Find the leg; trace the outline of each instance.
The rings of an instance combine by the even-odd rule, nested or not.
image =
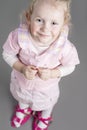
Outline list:
[[[41,117],[44,119],[46,119],[50,117],[53,109],[53,107],[47,110],[42,111]],[[39,121],[38,126],[41,128],[46,128],[48,126],[45,124],[41,121]],[[46,121],[47,124],[49,121]]]
[[[51,115],[53,108],[52,106],[51,108],[50,108],[47,110],[45,110],[41,112],[37,112],[34,122],[34,128],[33,126],[34,130],[47,130],[47,129],[49,125],[50,121],[52,121]]]
[[[14,113],[13,117],[11,121],[11,125],[14,127],[19,127],[25,123],[26,123],[26,122],[30,117],[32,113],[32,110],[30,109],[28,104],[19,103],[17,107],[16,106],[15,115]]]

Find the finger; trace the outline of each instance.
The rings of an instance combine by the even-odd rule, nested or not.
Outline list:
[[[36,66],[31,65],[30,68],[33,70],[37,70]]]
[[[49,79],[45,77],[41,77],[42,80],[47,80]]]
[[[41,72],[45,72],[49,69],[45,68],[38,68],[38,71]]]

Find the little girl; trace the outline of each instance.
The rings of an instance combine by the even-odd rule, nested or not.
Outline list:
[[[76,48],[75,47],[68,39],[68,33],[70,21],[70,0],[34,0],[31,5],[29,9],[25,12],[25,22],[22,24],[16,29],[9,34],[8,38],[3,47],[3,57],[6,62],[13,68],[13,70],[11,74],[11,78],[10,89],[13,96],[18,102],[18,105],[16,106],[14,114],[11,121],[11,125],[14,127],[19,127],[27,121],[31,116],[34,111],[35,115],[34,113],[34,119],[33,130],[47,130],[50,122],[52,119],[51,115],[55,104],[57,103],[59,96],[59,87],[58,85],[61,78],[62,77],[67,75],[73,72],[75,68],[76,65],[79,64],[79,60]]]

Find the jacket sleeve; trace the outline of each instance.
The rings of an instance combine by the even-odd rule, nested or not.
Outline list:
[[[60,60],[62,65],[65,66],[74,66],[80,63],[80,62],[76,48],[71,42],[67,41],[64,46],[64,47],[62,51],[62,55],[61,53],[62,57],[61,60]]]
[[[17,56],[19,52],[20,48],[18,44],[18,40],[17,29],[16,30],[11,32],[8,37],[6,41],[3,46],[3,51],[2,55],[4,60],[12,67],[15,62],[19,60]]]

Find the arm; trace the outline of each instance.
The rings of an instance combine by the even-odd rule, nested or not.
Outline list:
[[[37,70],[35,66],[26,66],[25,64],[21,63],[17,57],[18,56],[14,56],[9,54],[4,51],[3,50],[3,54],[2,55],[4,60],[13,68],[23,74],[24,74],[25,77],[30,80],[35,78],[36,72],[37,74]]]
[[[24,74],[24,76],[28,79],[33,79],[35,76],[36,72],[36,68],[33,66],[27,66],[21,62],[17,56],[18,52],[19,54],[20,47],[18,43],[18,31],[16,28],[16,30],[11,32],[8,37],[3,47],[3,51],[2,55],[4,60],[13,68],[18,71]]]
[[[46,80],[50,79],[51,78],[56,78],[63,77],[70,74],[74,71],[75,67],[76,66],[62,66],[62,65],[58,67],[53,69],[49,69],[39,68],[38,70],[38,74],[41,79]]]
[[[53,73],[55,77],[55,72],[58,68],[58,77],[63,77],[68,75],[72,73],[75,69],[75,65],[73,66],[64,66],[62,65],[57,68],[53,70]]]

